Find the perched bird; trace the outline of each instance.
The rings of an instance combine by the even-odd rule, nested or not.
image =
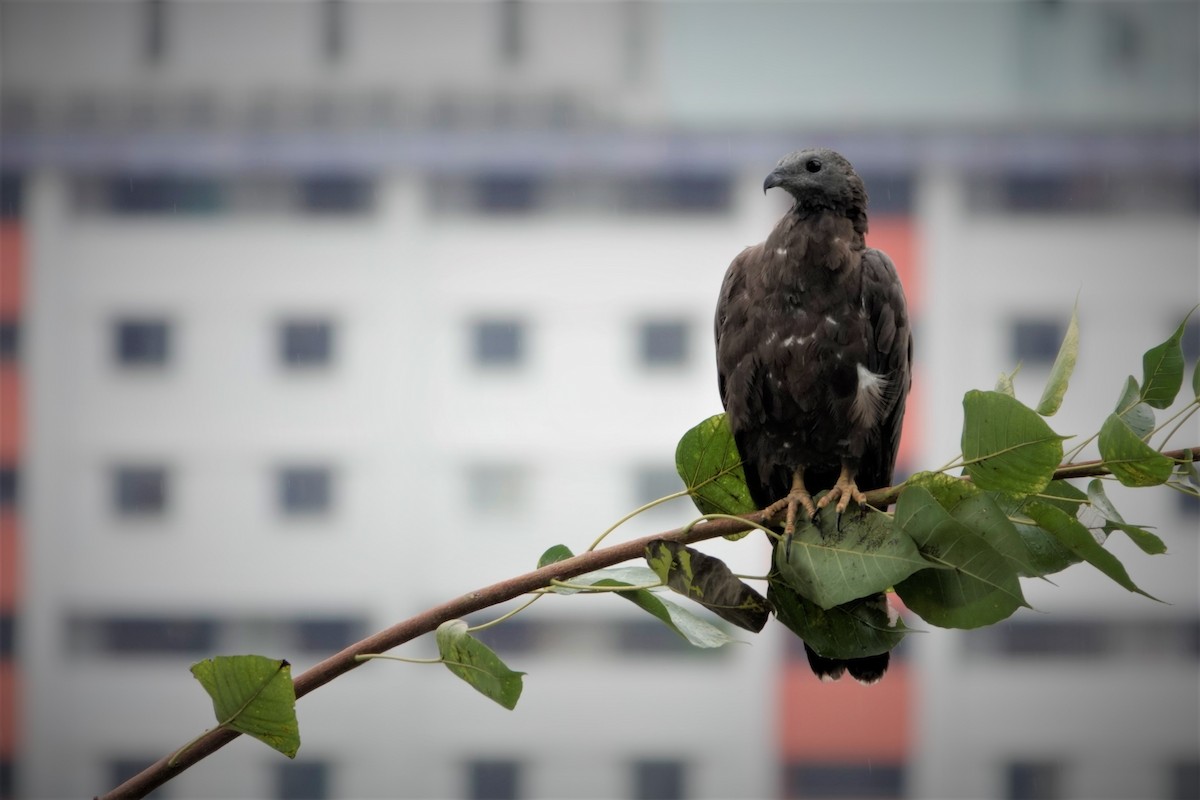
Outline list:
[[[764,242],[744,249],[731,263],[721,287],[715,321],[719,389],[753,501],[774,516],[784,512],[786,536],[793,533],[799,509],[814,518],[818,509],[834,502],[839,516],[852,502],[864,504],[864,491],[890,486],[910,381],[911,339],[905,297],[895,267],[887,255],[864,244],[868,226],[866,189],[849,162],[833,150],[816,148],[786,155],[764,181],[764,191],[782,187],[795,201]],[[845,671],[864,683],[878,680],[887,668],[888,654],[839,662],[822,657],[806,646],[811,666],[821,678],[836,679]]]

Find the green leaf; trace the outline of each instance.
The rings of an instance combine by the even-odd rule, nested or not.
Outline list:
[[[493,651],[469,633],[467,621],[459,620],[448,620],[440,625],[436,632],[436,640],[440,656],[447,668],[482,694],[509,710],[515,708],[523,688],[523,673],[510,670]]]
[[[775,552],[775,566],[783,580],[807,599],[826,609],[885,590],[917,571],[932,566],[921,555],[913,541],[906,535],[894,529],[890,516],[877,512],[843,514],[839,528],[837,511],[830,505],[819,512],[816,525],[802,518],[794,536],[778,542]]]
[[[913,474],[905,481],[904,486],[920,486],[926,489],[936,498],[943,507],[949,509],[966,498],[982,492],[973,482],[939,472],[919,472]]]
[[[1192,388],[1194,393],[1194,397],[1198,400],[1200,400],[1200,360],[1199,358],[1193,370],[1192,379]]]
[[[1000,393],[972,390],[964,396],[964,425],[962,437],[962,454],[967,463],[965,471],[980,488],[1027,494],[1041,491],[1049,482],[1063,455],[1062,437],[1055,433],[1036,412],[1011,397]]]
[[[1040,527],[1055,536],[1063,545],[1129,591],[1138,593],[1155,600],[1159,600],[1136,586],[1119,560],[1097,542],[1090,531],[1074,517],[1059,509],[1035,500],[1027,505],[1026,512],[1037,522]]]
[[[1036,410],[1042,416],[1051,416],[1057,412],[1068,387],[1069,380],[1076,364],[1079,344],[1078,309],[1077,303],[1073,309],[1066,333],[1055,360],[1048,380]]]
[[[659,539],[652,542],[645,548],[645,556],[651,568],[668,587],[702,605],[723,619],[742,628],[755,632],[761,631],[769,617],[769,607],[766,598],[734,576],[723,561],[677,542]]]
[[[980,493],[964,499],[949,509],[953,517],[982,539],[1005,558],[1009,565],[1020,577],[1040,577],[1029,548],[1015,526],[997,503],[995,497],[989,493]]]
[[[1135,487],[1159,485],[1167,481],[1174,467],[1173,461],[1155,450],[1141,439],[1120,416],[1111,413],[1099,431],[1098,446],[1105,465],[1122,484]]]
[[[1004,557],[985,541],[945,511],[929,491],[921,487],[908,487],[901,493],[895,512],[895,525],[915,541],[923,556],[933,562],[953,569],[930,569],[919,571],[896,585],[895,590],[910,609],[932,624],[942,627],[975,628],[994,623],[1008,617],[1019,607],[1026,605],[1016,572]]]
[[[549,588],[556,594],[569,595],[587,591],[586,587],[599,585],[640,586],[658,585],[662,582],[654,571],[645,566],[624,566],[596,570],[573,578],[566,582],[571,586],[553,586]]]
[[[899,616],[890,614],[885,594],[879,594],[849,602],[826,610],[806,599],[784,582],[773,578],[768,583],[768,599],[776,611],[777,619],[825,658],[846,659],[867,657],[887,652],[897,646],[908,631]]]
[[[994,391],[1015,398],[1014,380],[1020,370],[1021,366],[1019,363],[1018,366],[1010,373],[1001,372],[997,380]]]
[[[1143,357],[1143,375],[1141,399],[1152,407],[1159,409],[1166,409],[1173,403],[1182,385],[1184,365],[1184,360],[1181,344],[1187,321],[1186,317],[1173,334],[1164,342],[1147,351]]]
[[[1059,543],[1057,539],[1031,522],[1024,511],[1024,506],[1032,500],[1024,495],[1012,495],[1001,493],[991,493],[997,505],[1013,523],[1030,555],[1031,577],[1042,577],[1059,572],[1074,564],[1079,563],[1082,559]],[[1086,495],[1068,482],[1061,480],[1051,482],[1039,496],[1041,502],[1056,507],[1073,516],[1087,499]]]
[[[537,564],[537,568],[540,569],[551,564],[559,562],[573,557],[574,555],[566,545],[558,544],[547,549],[540,557]]]
[[[191,665],[191,672],[213,700],[214,712],[219,725],[254,737],[290,758],[294,758],[300,746],[299,728],[295,712],[295,695],[289,662],[256,655],[218,656]]]
[[[1146,554],[1158,554],[1165,553],[1167,548],[1164,542],[1156,535],[1141,527],[1127,523],[1118,512],[1105,493],[1103,481],[1097,478],[1089,483],[1087,494],[1092,505],[1107,521],[1105,528],[1109,531],[1115,529],[1123,531]]]
[[[707,648],[721,647],[734,640],[723,630],[696,616],[684,608],[643,588],[616,592],[611,592],[633,603],[654,616],[696,647]],[[627,567],[599,570],[572,579],[572,584],[585,584],[600,588],[644,586],[661,580],[654,571],[646,567]],[[616,579],[614,575],[624,579]]]
[[[1116,406],[1115,413],[1123,419],[1130,428],[1139,438],[1144,440],[1153,431],[1155,424],[1155,417],[1153,408],[1140,400],[1141,390],[1134,376],[1129,376]]]
[[[714,514],[745,515],[759,510],[750,497],[737,448],[724,414],[716,414],[692,428],[679,441],[676,452],[676,468],[693,501],[702,514]],[[742,538],[750,532],[746,531],[726,537],[730,539]]]

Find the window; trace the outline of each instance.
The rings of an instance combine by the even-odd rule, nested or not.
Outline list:
[[[107,178],[104,187],[104,203],[111,213],[130,216],[153,215],[210,214],[221,210],[225,203],[225,188],[219,180],[210,176],[150,173],[117,175]]]
[[[733,180],[729,173],[681,172],[664,174],[629,177],[624,179],[620,187],[620,205],[623,210],[634,213],[713,213],[726,212],[732,207],[733,191]]]
[[[471,800],[518,800],[520,796],[521,765],[517,761],[507,760],[488,759],[469,761],[466,768],[467,788],[466,796]]]
[[[865,173],[861,175],[868,192],[870,213],[874,215],[902,215],[911,213],[913,207],[914,185],[912,175],[907,173]]]
[[[523,322],[512,319],[486,319],[474,322],[472,328],[473,361],[476,365],[489,368],[518,366],[524,361],[524,343],[525,335]]]
[[[0,175],[0,219],[19,219],[22,213],[23,185],[22,177],[18,172],[2,171]]]
[[[301,760],[289,762],[276,763],[276,797],[280,800],[324,800],[332,796],[330,788],[330,766],[327,762],[315,760]]]
[[[784,798],[854,798],[858,800],[873,798],[887,800],[905,797],[905,771],[903,765],[874,762],[868,763],[834,764],[822,762],[800,762],[787,764],[784,773]]]
[[[684,320],[651,320],[640,324],[638,332],[640,361],[643,366],[654,368],[663,367],[680,367],[687,364],[689,357],[689,343],[690,325]]]
[[[0,755],[0,797],[7,798],[16,798],[16,764],[14,759],[4,755]],[[152,794],[148,796],[153,799],[157,796]],[[109,785],[115,786],[119,784],[115,782]]]
[[[0,363],[17,361],[19,357],[19,346],[20,332],[18,320],[11,317],[0,318]]]
[[[673,465],[649,465],[637,467],[634,473],[634,490],[635,494],[634,503],[639,507],[672,493],[677,492],[684,488],[683,483]]]
[[[284,514],[295,517],[321,515],[330,511],[332,504],[332,472],[328,467],[318,466],[292,466],[282,468],[279,472],[279,505]]]
[[[1193,757],[1175,762],[1170,767],[1170,800],[1194,800],[1200,797],[1200,760]]]
[[[339,651],[362,638],[365,631],[365,620],[353,618],[301,618],[287,624],[294,629],[295,646],[299,651],[317,653],[331,653]]]
[[[15,465],[8,463],[0,464],[0,511],[15,508],[18,502],[18,471]]]
[[[156,368],[165,366],[169,360],[170,330],[166,320],[148,319],[123,319],[116,322],[114,328],[114,352],[117,363],[124,367],[143,368]]]
[[[686,765],[683,761],[668,759],[650,759],[635,761],[632,766],[633,788],[631,795],[634,800],[684,800],[686,796]]]
[[[669,655],[700,656],[717,655],[718,648],[694,648],[682,637],[664,625],[650,620],[630,620],[617,622],[617,649],[624,653],[633,653],[645,655]]]
[[[1059,762],[1040,760],[1017,760],[1009,763],[1006,767],[1006,789],[1004,797],[1008,800],[1055,800],[1064,796],[1062,789],[1063,766]]]
[[[166,511],[168,500],[168,473],[165,467],[157,465],[127,465],[115,467],[113,474],[113,482],[114,508],[118,514],[128,517],[161,515]]]
[[[0,662],[13,660],[15,656],[15,644],[17,620],[13,612],[9,611],[0,612]]]
[[[329,320],[287,320],[280,325],[279,345],[281,362],[287,367],[294,369],[307,369],[325,367],[331,365],[334,334],[333,325]]]
[[[527,504],[528,480],[526,467],[515,464],[494,463],[469,465],[466,473],[467,486],[466,496],[474,512],[511,516],[522,512]]]
[[[1200,617],[1185,616],[1177,619],[1117,619],[1008,620],[996,625],[963,633],[962,639],[967,656],[1044,659],[1091,659],[1100,658],[1143,662],[1147,660],[1175,660],[1194,661],[1200,658]]]
[[[331,173],[307,176],[299,180],[299,204],[302,211],[315,214],[361,214],[371,210],[374,203],[374,186],[368,178],[355,175]]]
[[[474,209],[484,213],[527,213],[540,207],[543,194],[543,182],[538,175],[530,173],[497,173],[481,175],[475,178],[473,183]]]
[[[1014,360],[1027,366],[1049,366],[1053,364],[1065,335],[1065,326],[1057,321],[1040,319],[1021,319],[1014,322],[1011,327],[1011,347]]]
[[[474,634],[478,639],[502,656],[508,657],[534,652],[541,642],[541,634],[548,626],[541,621],[515,618],[507,620],[503,624],[481,630]]]
[[[1200,320],[1194,312],[1192,316],[1185,324],[1181,345],[1186,362],[1195,365],[1200,358]]]
[[[68,648],[75,653],[100,653],[115,656],[167,655],[194,656],[208,654],[216,649],[218,623],[216,619],[203,617],[192,617],[112,616],[114,617],[72,618],[67,624]]]

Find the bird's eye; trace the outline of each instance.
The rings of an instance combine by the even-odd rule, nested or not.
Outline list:
[[[810,158],[805,163],[805,168],[808,173],[816,173],[820,171],[822,165],[820,160],[816,158]]]

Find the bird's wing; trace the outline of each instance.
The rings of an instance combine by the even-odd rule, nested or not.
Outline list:
[[[858,471],[859,486],[865,490],[890,486],[898,449],[906,399],[911,382],[912,338],[904,293],[895,266],[886,254],[869,247],[864,253],[861,264],[863,279],[863,302],[872,324],[868,346],[868,368],[874,373],[887,376],[889,384],[882,416],[878,425],[878,447],[868,448]]]
[[[720,291],[714,320],[719,392],[722,403],[726,402],[726,384],[730,371],[741,359],[742,353],[735,353],[732,358],[728,357],[731,345],[738,344],[729,338],[746,335],[746,325],[748,321],[748,302],[743,297],[748,272],[755,253],[761,250],[761,245],[747,247],[733,259],[724,277]]]

